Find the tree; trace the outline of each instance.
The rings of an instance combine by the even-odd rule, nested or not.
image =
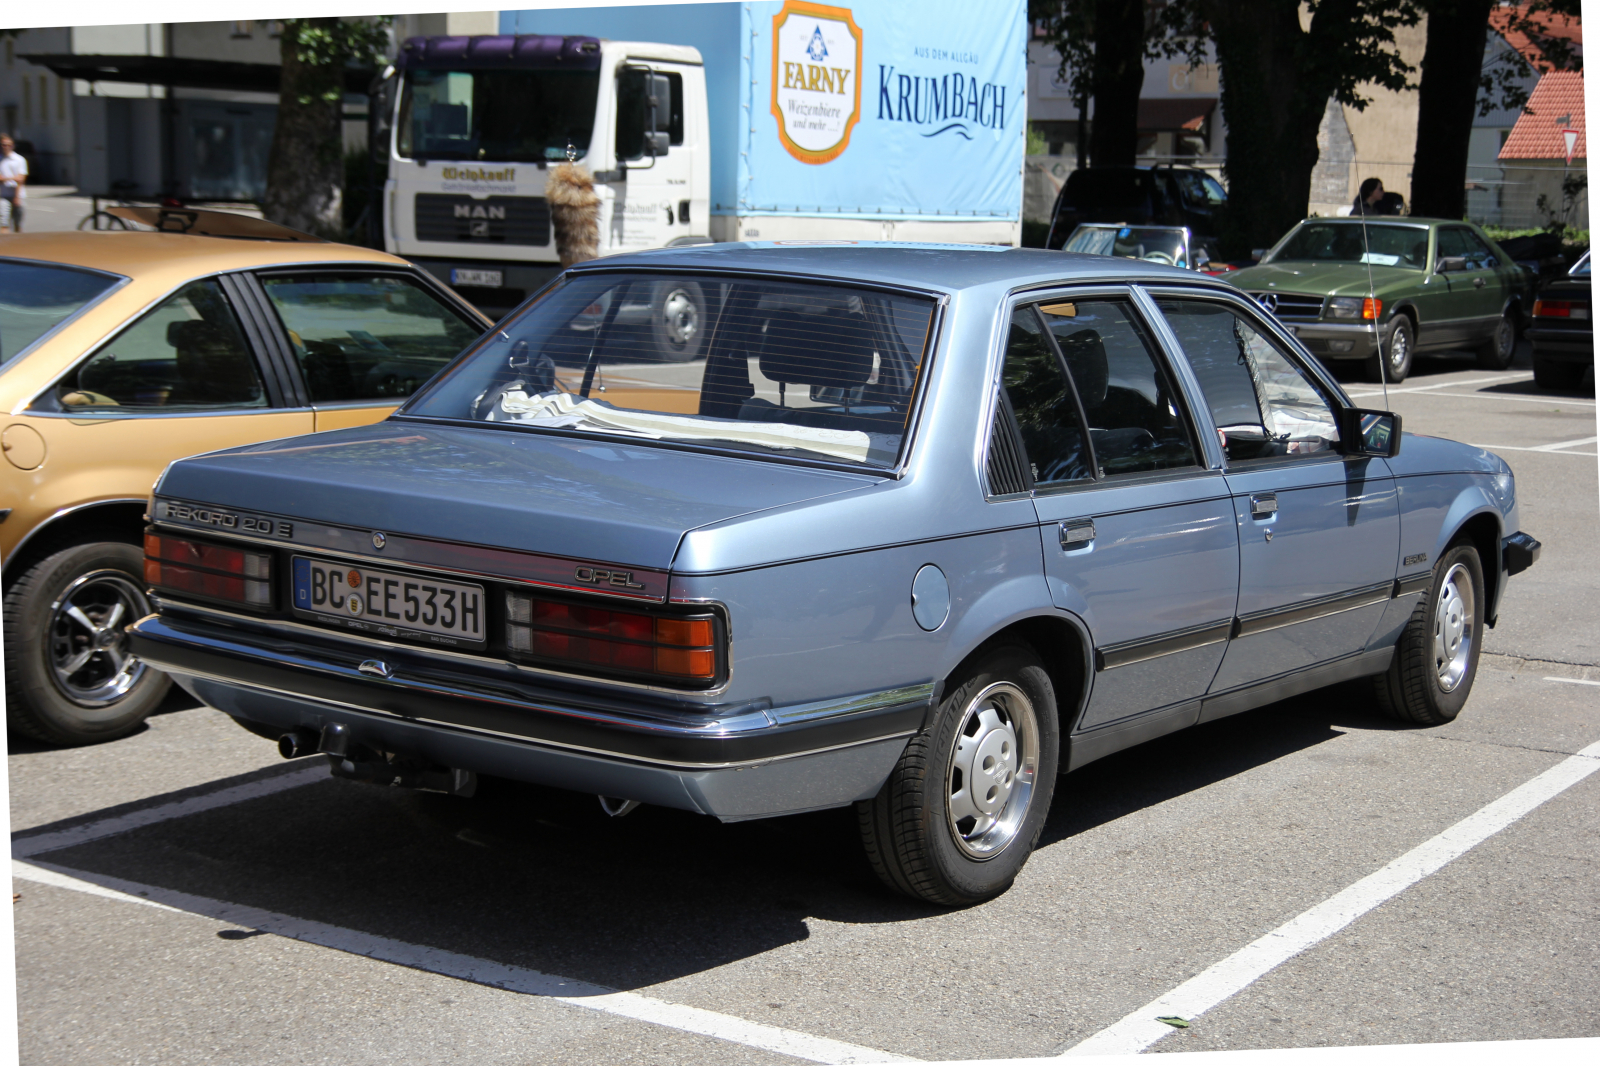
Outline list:
[[[263,213],[268,220],[335,240],[343,237],[342,201],[344,180],[342,114],[346,67],[371,64],[388,47],[387,18],[348,21],[333,17],[283,20],[280,42],[281,65],[279,106],[269,158]]]
[[[1412,213],[1419,215],[1453,219],[1465,217],[1468,146],[1474,113],[1486,115],[1497,105],[1514,111],[1527,103],[1526,78],[1551,69],[1581,69],[1581,57],[1567,40],[1549,34],[1550,21],[1561,15],[1578,16],[1577,0],[1536,0],[1521,8],[1501,8],[1501,30],[1519,33],[1540,44],[1542,60],[1536,67],[1518,50],[1510,49],[1494,63],[1485,65],[1484,56],[1491,15],[1497,0],[1421,0],[1428,14],[1427,40],[1419,84],[1417,132],[1412,177]]]
[[[1219,236],[1224,256],[1239,257],[1253,249],[1270,245],[1304,217],[1309,200],[1311,173],[1318,159],[1317,136],[1330,97],[1361,111],[1369,101],[1358,90],[1369,84],[1397,91],[1405,88],[1409,67],[1394,48],[1394,29],[1420,19],[1412,0],[1194,0],[1215,48],[1221,85],[1221,103],[1227,126],[1227,175],[1230,207]],[[1190,54],[1198,61],[1203,38],[1198,30],[1189,39]]]
[[[1048,38],[1061,57],[1059,74],[1068,80],[1080,112],[1079,165],[1133,165],[1137,156],[1138,102],[1143,89],[1145,57],[1166,51],[1169,12],[1183,9],[1181,4],[1160,4],[1159,0],[1030,0],[1030,17],[1045,28]],[[1085,145],[1083,129],[1090,99],[1093,103],[1093,126]]]

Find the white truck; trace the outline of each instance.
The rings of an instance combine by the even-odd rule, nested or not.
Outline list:
[[[426,268],[492,315],[508,311],[560,269],[545,189],[549,170],[570,159],[593,173],[601,200],[599,254],[725,240],[907,240],[1015,245],[1019,241],[1026,72],[1023,0],[1005,0],[1002,9],[968,9],[950,0],[931,0],[958,22],[953,37],[970,45],[962,51],[920,46],[907,30],[905,0],[882,0],[848,9],[788,0],[780,3],[680,5],[624,9],[622,23],[602,11],[505,13],[501,18],[563,16],[606,32],[642,26],[677,33],[678,41],[640,42],[566,33],[410,38],[374,88],[372,151],[388,165],[381,203],[383,247]],[[693,294],[664,290],[655,312],[663,357],[692,358],[697,348],[678,336],[699,316]]]

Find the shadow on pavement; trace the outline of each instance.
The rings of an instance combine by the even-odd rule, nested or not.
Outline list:
[[[690,813],[645,806],[623,819],[608,819],[592,796],[488,779],[473,800],[388,789],[331,779],[38,856],[43,862],[619,988],[637,988],[708,970],[807,939],[807,915],[845,923],[897,922],[935,916],[938,910],[890,894],[878,885],[862,855],[850,808],[728,826]],[[1065,845],[1080,832],[1335,738],[1339,721],[1374,726],[1363,690],[1345,686],[1203,726],[1106,759],[1060,781],[1041,845]]]

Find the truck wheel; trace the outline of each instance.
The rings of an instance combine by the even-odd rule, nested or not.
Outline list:
[[[673,280],[657,284],[652,300],[652,336],[657,357],[667,362],[688,362],[700,355],[708,322],[705,299],[700,285],[691,281]]]
[[[1536,385],[1542,388],[1555,389],[1575,389],[1581,385],[1584,368],[1581,363],[1553,362],[1547,359],[1541,359],[1536,351],[1533,358],[1533,372]]]
[[[1474,546],[1458,542],[1448,549],[1435,567],[1432,588],[1417,605],[1396,646],[1395,655],[1388,670],[1372,679],[1378,705],[1390,716],[1419,725],[1441,725],[1454,719],[1466,702],[1475,677],[1481,647],[1480,640],[1485,602],[1481,562]]]
[[[1387,334],[1380,343],[1380,349],[1365,361],[1365,375],[1371,383],[1398,383],[1405,380],[1411,368],[1413,357],[1413,331],[1409,318],[1403,314],[1396,314]]]
[[[114,739],[130,733],[157,707],[170,687],[170,679],[126,652],[125,627],[152,611],[144,592],[141,549],[125,543],[90,543],[55,553],[32,567],[16,581],[4,598],[5,664],[8,727],[47,744],[78,745]]]
[[[1503,370],[1510,366],[1515,355],[1516,337],[1515,324],[1508,313],[1498,320],[1492,336],[1477,349],[1477,364],[1479,368],[1487,370]]]
[[[1036,654],[1023,644],[1002,644],[991,649],[955,679],[928,729],[912,739],[877,797],[857,804],[858,821],[868,858],[881,881],[897,891],[942,906],[967,906],[998,896],[1012,884],[1034,847],[1047,815],[1057,772],[1058,730],[1053,687]]]

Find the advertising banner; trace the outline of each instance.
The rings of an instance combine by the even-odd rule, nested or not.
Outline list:
[[[803,0],[774,0],[741,5],[748,70],[741,83],[751,89],[749,142],[739,156],[739,214],[814,214],[837,217],[1017,219],[1020,210],[1027,84],[1025,0],[1007,0],[981,5],[959,0],[863,0],[847,7]]]

